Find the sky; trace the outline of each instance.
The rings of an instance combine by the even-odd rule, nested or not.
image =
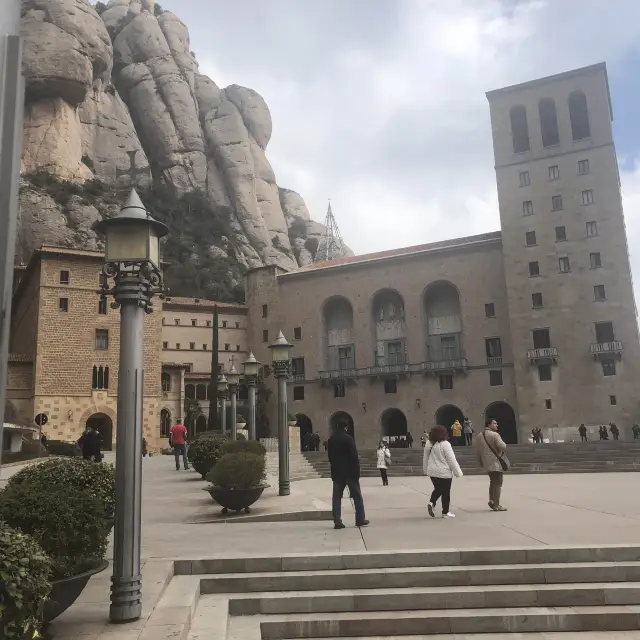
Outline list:
[[[640,106],[640,2],[632,0],[292,0],[161,0],[162,7],[174,11],[188,26],[201,70],[221,86],[239,84],[255,89],[265,98],[273,118],[273,134],[267,153],[280,186],[296,190],[303,196],[314,219],[323,221],[329,197],[344,241],[358,254],[500,229],[488,106],[486,91],[606,60],[612,92],[617,153],[620,161],[627,226],[636,284],[640,281],[640,128],[636,124]]]

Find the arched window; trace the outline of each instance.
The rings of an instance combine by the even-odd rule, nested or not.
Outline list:
[[[206,400],[207,398],[207,386],[203,384],[199,384],[196,388],[196,399],[199,400]]]
[[[545,98],[540,101],[538,106],[541,130],[543,147],[555,146],[559,144],[559,134],[556,108],[554,100],[550,98]]]
[[[188,399],[195,399],[195,386],[192,384],[187,384],[185,387],[185,397]]]
[[[92,390],[108,390],[109,386],[109,366],[94,366],[92,372]]]
[[[169,373],[165,372],[164,371],[161,375],[162,392],[163,391],[168,393],[171,389],[171,377]]]
[[[518,105],[511,108],[510,113],[511,128],[513,143],[513,147],[514,153],[520,153],[530,150],[529,134],[526,109],[523,105]]]
[[[572,130],[572,137],[574,141],[584,139],[590,137],[590,126],[586,95],[581,91],[575,91],[570,94],[568,100],[569,112]]]
[[[164,438],[168,438],[170,434],[171,424],[171,414],[166,408],[161,411],[160,423],[160,437]]]

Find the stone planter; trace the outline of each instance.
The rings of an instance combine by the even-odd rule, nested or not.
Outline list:
[[[43,622],[49,623],[59,616],[71,606],[81,594],[92,576],[105,570],[108,566],[108,561],[102,561],[98,567],[78,575],[67,578],[52,581],[52,589],[50,594],[44,605],[43,614]]]
[[[261,496],[263,492],[269,485],[264,484],[246,489],[229,489],[212,485],[206,489],[214,500],[222,507],[222,513],[225,514],[230,511],[250,513],[250,508]]]

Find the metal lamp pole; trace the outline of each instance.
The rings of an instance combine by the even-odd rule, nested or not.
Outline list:
[[[249,440],[257,440],[256,427],[256,392],[257,380],[260,364],[251,351],[248,358],[243,364],[245,377],[248,389],[249,409],[248,423],[249,425]]]
[[[235,441],[237,438],[237,395],[240,376],[236,369],[235,364],[232,363],[232,365],[226,377],[228,382],[231,399],[231,439]]]
[[[136,191],[132,191],[125,205],[117,216],[101,221],[96,228],[106,236],[106,251],[104,273],[115,281],[112,289],[105,283],[100,293],[105,300],[107,296],[114,296],[113,308],[120,308],[120,357],[118,379],[116,462],[116,510],[115,515],[113,571],[111,593],[110,618],[112,622],[121,623],[140,619],[142,612],[141,565],[141,506],[144,373],[143,349],[144,341],[144,315],[153,311],[151,301],[154,294],[162,292],[162,277],[159,267],[159,238],[169,233],[167,227],[149,216]]]
[[[218,395],[221,401],[221,427],[223,435],[227,434],[226,433],[226,401],[228,385],[228,382],[223,372],[219,377],[217,385],[218,391]]]
[[[287,382],[290,367],[289,352],[293,346],[286,339],[280,330],[275,343],[269,346],[272,351],[272,356],[274,372],[278,382],[278,439],[279,461],[279,496],[290,495],[289,442],[287,397]]]

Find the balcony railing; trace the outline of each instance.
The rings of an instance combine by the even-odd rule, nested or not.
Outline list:
[[[558,349],[555,347],[549,347],[547,348],[529,349],[527,352],[528,359],[535,362],[540,361],[546,361],[550,360],[553,361],[557,360],[558,356]]]
[[[300,382],[305,380],[305,374],[303,373],[301,374],[297,373],[291,375],[290,380],[294,382]]]
[[[595,356],[602,355],[621,354],[623,350],[623,346],[621,341],[609,341],[611,342],[592,343],[590,346],[590,350],[591,354]]]
[[[503,356],[498,356],[500,357],[487,357],[487,365],[491,366],[495,366],[502,365],[503,361]]]
[[[426,372],[455,371],[466,370],[468,367],[468,362],[466,358],[459,358],[455,359],[446,359],[434,361],[428,361],[423,364],[423,370]]]
[[[389,375],[399,375],[403,374],[407,375],[411,373],[420,371],[420,364],[399,364],[395,365],[385,365],[355,369],[326,370],[317,372],[320,380],[335,380],[364,377],[369,377]]]

